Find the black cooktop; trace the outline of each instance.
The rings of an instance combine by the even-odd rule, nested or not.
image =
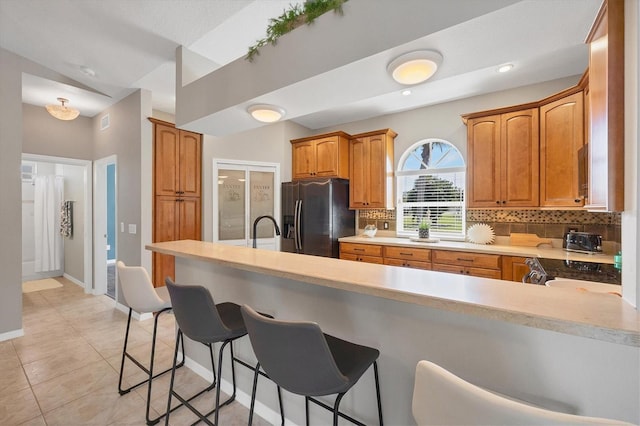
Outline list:
[[[553,277],[593,281],[621,285],[621,272],[611,264],[565,260],[537,258],[538,262],[546,274],[548,278]]]

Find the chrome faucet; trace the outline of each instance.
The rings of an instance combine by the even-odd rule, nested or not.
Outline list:
[[[280,236],[280,230],[277,224],[275,219],[271,216],[267,215],[263,215],[256,218],[253,224],[253,248],[257,248],[257,225],[259,221],[265,218],[266,218],[270,219],[273,223],[275,230],[276,236]]]

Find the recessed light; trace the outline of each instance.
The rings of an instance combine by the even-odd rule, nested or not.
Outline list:
[[[514,65],[512,64],[504,64],[498,68],[498,72],[500,73],[504,73],[509,71],[513,69]]]
[[[408,90],[404,90],[400,93],[404,96],[408,96],[412,94],[411,90],[410,90],[406,89]]]
[[[261,104],[257,104],[249,107],[247,110],[253,118],[261,122],[270,123],[279,121],[285,114],[285,109],[273,105]]]
[[[389,63],[387,70],[394,80],[401,84],[412,85],[424,82],[432,76],[437,70],[439,65],[442,61],[442,55],[438,52],[431,50],[422,50],[420,51],[415,51],[404,54],[398,57]]]

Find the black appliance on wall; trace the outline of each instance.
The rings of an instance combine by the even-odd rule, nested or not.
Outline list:
[[[338,238],[355,235],[355,212],[348,209],[349,197],[349,181],[342,179],[317,179],[303,181],[287,182],[282,184],[282,220],[281,251],[337,258],[339,254]]]

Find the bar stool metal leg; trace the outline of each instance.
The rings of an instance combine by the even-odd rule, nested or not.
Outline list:
[[[270,378],[264,372],[260,371],[260,363],[258,362],[254,368],[254,375],[252,391],[251,398],[250,410],[249,415],[248,426],[252,426],[252,423],[255,405],[255,401],[257,390],[258,377],[261,375]],[[282,398],[281,387],[276,384],[280,411],[281,417],[281,426],[284,426],[285,422],[285,418],[283,405]]]

